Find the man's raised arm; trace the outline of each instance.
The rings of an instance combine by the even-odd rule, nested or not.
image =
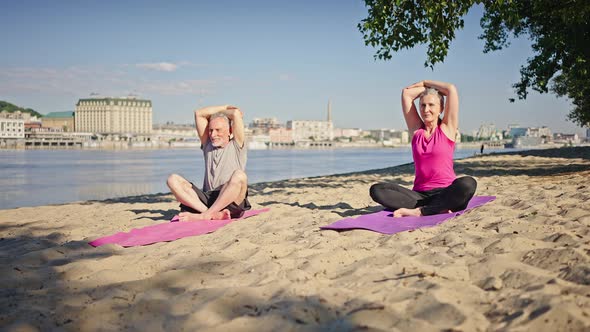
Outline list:
[[[204,146],[209,138],[209,129],[208,127],[209,119],[213,114],[221,112],[225,113],[229,110],[237,109],[236,107],[229,105],[222,105],[218,106],[210,106],[199,109],[194,112],[195,116],[196,127],[200,141],[202,146]]]
[[[245,133],[243,119],[243,115],[242,111],[238,108],[232,108],[222,112],[227,115],[230,120],[231,120],[232,126],[233,139],[237,142],[240,147],[244,147],[245,137]]]

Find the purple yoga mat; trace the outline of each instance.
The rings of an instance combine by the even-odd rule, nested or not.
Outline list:
[[[96,247],[106,244],[117,244],[124,247],[128,247],[152,244],[159,242],[171,241],[186,237],[210,233],[236,220],[247,218],[271,210],[267,207],[266,209],[246,211],[242,217],[236,219],[222,220],[213,220],[190,222],[178,222],[176,217],[169,222],[133,229],[128,232],[121,232],[113,235],[100,238],[88,243],[93,246]]]
[[[470,201],[466,209],[456,212],[427,216],[394,218],[392,211],[382,211],[375,213],[363,215],[355,218],[346,218],[335,222],[331,224],[319,228],[330,230],[341,230],[362,229],[369,230],[385,234],[394,234],[400,232],[417,229],[424,227],[429,227],[437,225],[456,216],[460,215],[469,210],[485,204],[495,199],[495,196],[475,196]]]

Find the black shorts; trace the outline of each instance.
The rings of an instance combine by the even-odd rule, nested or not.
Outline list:
[[[207,207],[211,207],[218,197],[221,190],[216,190],[204,192],[197,187],[192,183],[191,184],[193,189],[197,194],[202,203],[204,203]],[[231,218],[238,218],[242,216],[244,212],[251,209],[251,206],[247,199],[248,195],[248,191],[246,191],[246,195],[243,201],[239,205],[233,202],[226,207],[230,212]],[[200,213],[200,212],[190,207],[180,203],[180,212]]]

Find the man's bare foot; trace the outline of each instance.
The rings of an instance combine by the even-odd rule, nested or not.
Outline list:
[[[211,219],[220,220],[224,220],[231,219],[231,215],[229,210],[227,209],[225,209],[221,211],[216,213],[214,218]]]
[[[206,220],[208,220],[203,217],[203,214],[194,213],[186,212],[182,212],[178,214],[178,217],[179,221],[184,222],[193,221]]]
[[[178,214],[179,221],[183,222],[192,221],[215,220],[222,220],[231,219],[230,211],[226,209],[215,213],[208,213],[208,211],[199,214],[199,213],[182,212]]]
[[[412,216],[422,216],[422,214],[420,208],[410,209],[405,208],[402,208],[398,209],[393,212],[393,216],[397,218],[397,217]]]

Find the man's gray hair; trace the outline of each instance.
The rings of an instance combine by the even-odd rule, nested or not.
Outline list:
[[[209,121],[211,121],[216,118],[221,118],[225,119],[230,127],[231,127],[231,124],[229,118],[224,113],[220,112],[216,113],[215,113],[210,116]]]

